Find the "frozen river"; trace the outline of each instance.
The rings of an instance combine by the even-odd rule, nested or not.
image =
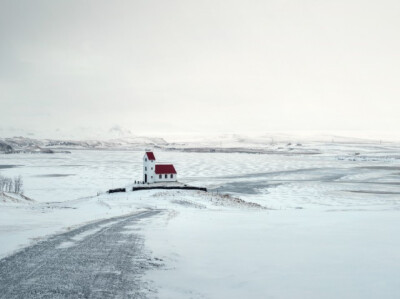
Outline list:
[[[398,156],[398,148],[357,145],[347,146],[321,145],[322,155],[274,155],[219,153],[156,152],[157,161],[174,163],[178,173],[178,179],[182,182],[198,186],[204,186],[214,191],[235,193],[239,196],[265,205],[272,208],[318,208],[347,209],[351,208],[364,209],[398,209],[400,193],[400,160]],[[2,155],[0,162],[0,174],[8,176],[23,175],[25,195],[41,202],[57,202],[95,195],[111,188],[122,187],[142,178],[142,151],[86,151],[74,151],[70,154],[55,154],[51,155],[35,154]],[[356,152],[362,154],[354,156]]]

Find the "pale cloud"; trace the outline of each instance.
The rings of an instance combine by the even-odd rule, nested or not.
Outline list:
[[[399,130],[400,91],[398,85],[400,74],[400,41],[397,37],[400,23],[397,13],[400,8],[399,1],[134,1],[2,1],[0,3],[0,116],[4,134],[8,127],[20,128],[24,132],[39,132],[57,137],[56,127],[63,131],[78,131],[80,127],[107,130],[117,124],[136,134],[179,132],[234,132],[280,130]]]

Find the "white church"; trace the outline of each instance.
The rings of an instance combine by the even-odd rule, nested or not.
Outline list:
[[[153,152],[149,151],[146,151],[143,160],[143,182],[146,183],[172,182],[177,182],[177,172],[172,164],[162,164],[156,163],[156,159]]]

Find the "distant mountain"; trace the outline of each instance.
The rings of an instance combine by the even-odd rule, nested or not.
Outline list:
[[[167,142],[164,138],[156,137],[134,136],[131,132],[117,127],[110,129],[113,136],[122,136],[105,139],[92,139],[84,140],[62,139],[37,139],[24,137],[0,138],[0,153],[57,153],[75,149],[114,150],[143,150],[147,148],[151,149],[155,148],[164,150],[194,152],[224,152],[274,154],[319,154],[318,143],[341,144],[376,144],[381,142],[365,138],[358,138],[334,135],[300,135],[281,134],[277,133],[252,136],[233,134],[226,134],[210,136],[192,136],[190,135],[170,137],[171,142]]]
[[[67,151],[59,151],[51,149],[46,147],[44,141],[40,140],[33,139],[21,137],[17,137],[11,138],[0,139],[0,153],[10,154],[13,153],[43,153],[47,154],[58,153],[62,152],[65,153],[70,153]]]
[[[45,139],[36,139],[23,137],[19,136],[20,137],[0,138],[0,153],[52,153],[67,152],[64,150],[75,149],[80,149],[119,150],[117,149],[127,150],[143,149],[147,147],[163,147],[169,145],[163,138],[134,136],[117,138],[104,141],[102,140],[67,140]]]
[[[133,136],[132,132],[129,129],[123,128],[120,126],[116,125],[112,127],[109,130],[107,135],[110,137],[114,138],[118,138],[127,137]]]

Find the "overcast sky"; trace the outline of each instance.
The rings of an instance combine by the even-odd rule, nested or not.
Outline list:
[[[0,0],[0,136],[22,131],[54,137],[72,129],[79,134],[81,128],[105,130],[118,126],[137,134],[181,132],[258,132],[278,130],[400,130],[400,1],[339,0],[251,1],[212,0],[152,1],[92,1],[50,0],[44,1]]]

